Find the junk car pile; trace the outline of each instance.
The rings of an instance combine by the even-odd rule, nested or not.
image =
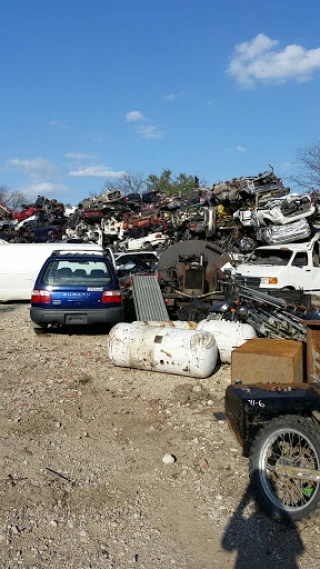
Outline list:
[[[111,246],[114,251],[125,253],[136,251],[155,251],[159,258],[158,265],[151,268],[151,272],[157,271],[160,286],[167,305],[180,320],[200,320],[208,315],[213,318],[230,319],[249,320],[259,335],[268,335],[272,337],[289,337],[294,329],[299,337],[303,332],[297,324],[297,316],[287,321],[282,307],[254,298],[245,298],[244,289],[238,288],[238,305],[245,305],[246,310],[227,309],[223,314],[216,302],[227,299],[230,307],[234,301],[234,292],[230,295],[230,288],[225,288],[222,270],[230,261],[241,260],[261,246],[276,246],[307,240],[320,229],[320,198],[316,192],[294,194],[271,169],[254,176],[247,176],[213,184],[211,188],[199,187],[198,178],[191,196],[175,195],[164,195],[156,191],[123,195],[119,190],[108,191],[99,197],[82,200],[76,207],[68,208],[58,201],[39,196],[34,204],[26,204],[21,211],[14,213],[4,205],[0,203],[0,238],[9,242],[33,242],[70,240],[92,241],[103,246]],[[132,267],[120,277],[123,283],[130,286]],[[137,272],[149,272],[149,268],[138,264]],[[309,300],[304,303],[302,312],[307,312],[310,306]],[[286,306],[286,314],[292,309],[290,304]],[[251,286],[245,276],[245,286]]]
[[[313,230],[320,228],[320,215],[319,198],[315,193],[303,194],[290,193],[290,188],[284,186],[281,179],[274,174],[272,169],[255,176],[247,176],[213,184],[212,188],[200,188],[195,178],[195,186],[192,196],[163,195],[156,191],[123,195],[119,190],[109,191],[97,198],[82,200],[76,207],[68,208],[59,202],[39,196],[34,204],[25,205],[21,212],[14,213],[0,203],[0,230],[2,239],[13,241],[43,241],[61,238],[62,234],[67,238],[91,240],[103,245],[113,244],[118,250],[162,250],[172,243],[183,240],[204,239],[215,243],[226,251],[234,253],[248,253],[260,244],[276,244],[297,241],[308,238]]]

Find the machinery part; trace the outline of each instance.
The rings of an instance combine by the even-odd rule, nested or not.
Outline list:
[[[301,322],[307,311],[307,307],[284,299],[280,297],[273,296],[264,292],[235,283],[230,285],[226,290],[225,294],[229,301],[236,303],[236,308],[233,315],[233,320],[237,320],[244,321],[255,329],[258,335],[273,338],[293,339],[306,342],[306,327]],[[228,311],[222,319],[228,319]],[[229,282],[225,279],[225,283]]]
[[[257,500],[262,509],[275,519],[289,522],[296,521],[309,516],[317,507],[320,499],[320,431],[317,425],[310,419],[297,416],[283,416],[272,420],[260,429],[252,445],[249,458],[250,462],[250,477]]]
[[[167,248],[160,256],[158,267],[159,276],[161,277],[161,282],[167,286],[169,290],[165,292],[173,292],[176,288],[180,293],[184,293],[188,298],[202,298],[202,295],[217,290],[218,282],[218,272],[221,267],[230,261],[230,255],[211,242],[199,240],[192,241],[182,241]]]
[[[157,277],[156,275],[131,274],[133,300],[135,309],[136,316],[138,320],[169,320],[169,317],[166,305],[162,296]]]

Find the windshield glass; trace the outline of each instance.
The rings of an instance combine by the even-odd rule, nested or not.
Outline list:
[[[273,250],[260,249],[256,249],[254,253],[249,257],[248,262],[255,265],[270,265],[268,264],[277,265],[287,265],[292,255],[292,251],[286,249],[282,250],[277,249]]]

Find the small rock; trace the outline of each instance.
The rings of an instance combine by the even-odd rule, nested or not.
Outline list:
[[[209,466],[208,462],[205,458],[201,458],[199,462],[199,464],[200,468],[204,470],[209,468]]]
[[[192,389],[193,392],[200,392],[202,389],[201,385],[195,385]]]
[[[171,464],[175,462],[177,460],[175,456],[171,454],[165,454],[162,459],[162,462],[165,464]]]
[[[11,533],[15,535],[19,534],[19,530],[17,526],[12,526],[11,531],[13,532]]]
[[[58,526],[58,521],[53,519],[53,520],[50,521],[50,525],[55,528],[59,527]]]

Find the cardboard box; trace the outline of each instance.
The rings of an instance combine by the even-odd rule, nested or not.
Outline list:
[[[240,379],[243,385],[247,384],[262,383],[295,383],[304,381],[303,348],[303,343],[298,341],[277,339],[256,338],[247,341],[241,346],[233,350],[231,356],[231,383],[237,383]]]

